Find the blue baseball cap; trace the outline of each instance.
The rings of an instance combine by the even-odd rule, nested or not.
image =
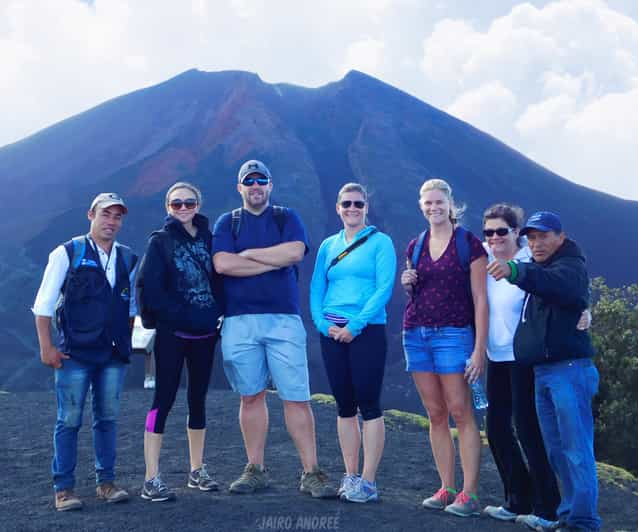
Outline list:
[[[249,160],[242,164],[238,174],[238,181],[241,182],[244,177],[251,174],[256,173],[261,175],[269,179],[272,179],[271,173],[267,167],[263,162],[256,160]]]
[[[562,225],[559,217],[557,214],[547,211],[539,211],[531,215],[522,229],[521,228],[520,235],[522,236],[526,235],[531,230],[537,230],[543,232],[548,232],[552,231],[558,233],[562,232]]]

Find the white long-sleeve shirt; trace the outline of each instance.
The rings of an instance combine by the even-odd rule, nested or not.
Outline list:
[[[70,264],[64,245],[60,245],[51,252],[44,273],[32,310],[34,315],[38,316],[53,317],[56,306]],[[87,238],[87,243],[97,251],[102,267],[105,271],[107,280],[112,288],[116,285],[116,266],[119,243],[114,242],[110,255],[100,248],[91,238]],[[135,316],[137,312],[135,293],[135,278],[137,266],[129,274],[130,292],[129,318]]]
[[[490,360],[495,362],[514,361],[513,344],[514,335],[519,321],[525,295],[524,291],[504,279],[497,281],[491,276],[487,275],[487,291],[489,307],[489,321],[487,353]],[[531,250],[526,246],[518,251],[513,259],[528,263],[531,259]],[[485,246],[490,262],[495,259],[486,245]]]

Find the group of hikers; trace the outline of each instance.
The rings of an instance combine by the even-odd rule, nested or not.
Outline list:
[[[317,330],[328,381],[337,406],[337,432],[345,470],[339,486],[333,485],[318,464],[314,416],[311,408],[305,330],[300,315],[297,267],[309,250],[307,232],[295,210],[269,203],[274,179],[265,164],[253,159],[240,166],[237,187],[244,206],[220,216],[211,230],[202,210],[202,194],[192,183],[177,182],[166,192],[164,227],[151,235],[142,260],[115,239],[128,209],[118,193],[100,193],[89,208],[90,231],[52,250],[33,308],[42,362],[54,368],[57,405],[52,467],[56,510],[65,511],[83,507],[74,490],[78,432],[87,393],[91,389],[97,497],[111,504],[129,499],[128,492],[115,484],[116,429],[122,386],[131,353],[131,327],[138,312],[146,325],[157,329],[154,348],[156,384],[144,431],[145,476],[140,497],[155,502],[175,499],[175,492],[161,479],[159,463],[166,420],[174,402],[185,363],[188,375],[188,439],[190,459],[187,487],[204,491],[220,489],[204,461],[206,422],[205,404],[216,342],[220,337],[225,374],[233,390],[240,395],[239,421],[248,463],[228,488],[231,493],[248,494],[269,487],[264,454],[269,418],[265,392],[272,384],[283,402],[286,427],[296,447],[303,469],[298,489],[315,497],[365,503],[379,500],[376,473],[384,451],[385,429],[380,400],[387,352],[385,307],[391,297],[397,272],[397,257],[391,238],[367,222],[369,197],[361,183],[347,183],[338,191],[335,210],[344,228],[320,243],[310,286],[310,311]],[[564,232],[558,214],[545,211],[534,213],[524,222],[521,208],[503,203],[490,206],[483,215],[483,242],[459,224],[462,209],[456,207],[449,184],[440,179],[427,179],[419,191],[419,204],[429,228],[409,243],[400,282],[408,297],[403,322],[403,346],[406,364],[428,415],[431,446],[441,485],[421,506],[464,517],[481,515],[521,523],[534,530],[599,530],[600,525],[591,402],[599,384],[589,332],[589,280],[582,251]],[[478,497],[481,440],[474,414],[470,386],[486,372],[487,436],[504,488],[503,505],[480,508]],[[455,485],[455,447],[450,428],[450,416],[456,425],[463,483]]]

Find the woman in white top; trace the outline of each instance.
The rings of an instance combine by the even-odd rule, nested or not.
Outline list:
[[[557,519],[556,510],[561,500],[555,476],[548,461],[538,423],[534,399],[534,376],[532,367],[520,365],[515,362],[513,350],[513,339],[519,320],[525,294],[522,290],[504,280],[496,281],[488,275],[487,285],[489,313],[487,384],[486,388],[489,405],[487,413],[486,424],[489,444],[504,486],[505,501],[503,506],[487,506],[484,511],[491,517],[501,520],[522,522],[534,529],[544,530]],[[495,258],[510,260],[530,261],[531,257],[530,248],[521,245],[519,230],[523,222],[523,211],[518,207],[505,204],[496,204],[486,210],[483,219],[485,245],[490,263]],[[521,452],[521,446],[527,459],[527,466]]]

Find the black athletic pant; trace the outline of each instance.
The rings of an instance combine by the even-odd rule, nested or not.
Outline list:
[[[153,403],[146,420],[146,428],[147,432],[163,433],[166,419],[173,405],[179,387],[183,365],[186,360],[188,376],[188,389],[187,394],[189,410],[188,425],[189,429],[203,429],[206,425],[205,403],[213,361],[216,336],[200,339],[186,339],[175,336],[172,332],[158,329],[156,336],[154,349],[156,373],[156,383]]]
[[[339,417],[346,418],[356,416],[358,408],[364,420],[372,420],[382,416],[382,411],[380,407],[380,396],[384,373],[387,347],[385,325],[369,325],[349,343],[343,343],[337,342],[331,338],[320,335],[321,350],[331,389],[336,401]]]
[[[557,520],[556,511],[560,501],[560,495],[555,475],[548,461],[536,413],[534,390],[534,375],[533,368],[520,365],[515,362],[493,362],[488,360],[486,392],[489,404],[486,421],[487,434],[490,447],[504,486],[505,498],[505,509],[518,514],[527,514],[531,513],[548,520]],[[521,452],[521,446],[527,459],[527,466]]]

